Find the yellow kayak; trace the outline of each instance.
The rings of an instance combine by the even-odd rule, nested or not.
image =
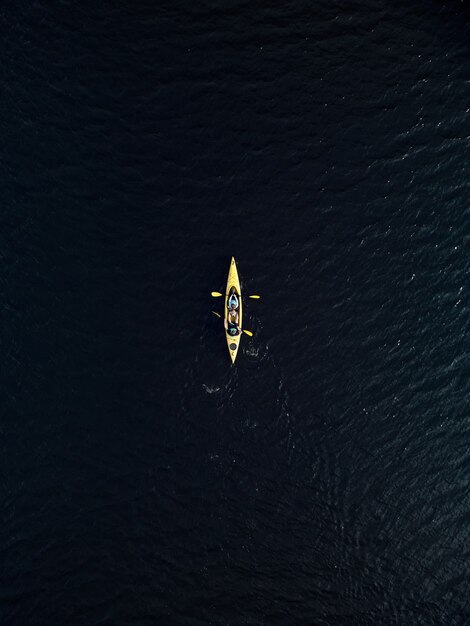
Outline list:
[[[231,296],[235,295],[238,302],[238,307],[235,309],[238,314],[238,326],[242,329],[242,308],[241,289],[235,260],[232,256],[228,277],[224,304],[225,310],[225,325],[228,325],[229,321],[229,308],[230,310],[229,300]],[[233,337],[225,330],[227,342],[232,363],[234,363],[237,355],[241,336],[241,332]]]

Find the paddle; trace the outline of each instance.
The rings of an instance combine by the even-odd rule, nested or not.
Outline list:
[[[223,294],[218,292],[212,291],[214,292],[211,292],[212,297],[222,297],[223,295]],[[262,297],[258,295],[250,295],[249,298],[255,299],[259,299]]]
[[[253,333],[250,331],[243,329],[241,330],[246,334],[251,337],[253,336]],[[220,318],[222,318],[222,316],[218,313],[214,311],[212,311],[213,314]]]

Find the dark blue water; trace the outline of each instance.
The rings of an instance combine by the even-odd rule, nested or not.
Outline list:
[[[449,626],[470,624],[468,545],[470,517],[469,253],[470,15],[466,2],[258,3],[228,1],[195,3],[20,1],[0,9],[1,43],[0,149],[2,208],[0,215],[1,361],[0,622],[9,626],[182,625]],[[235,368],[231,366],[221,323],[210,312],[223,310],[209,292],[224,288],[231,255],[237,258],[244,293],[260,293],[262,300],[245,300],[244,326],[254,332],[253,340],[243,336]]]

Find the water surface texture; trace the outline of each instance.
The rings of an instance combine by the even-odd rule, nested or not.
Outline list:
[[[469,108],[470,104],[469,8],[466,2],[251,2],[237,0],[190,2],[16,1],[0,8],[1,40],[0,152],[2,199],[0,238],[1,325],[0,476],[0,622],[6,626],[291,626],[448,626],[469,624],[470,442],[469,324],[470,306]],[[245,300],[244,325],[255,337],[243,336],[235,368],[231,367],[221,322],[210,313],[223,307],[209,292],[223,289],[232,254],[237,260],[244,293],[261,293],[261,301]]]

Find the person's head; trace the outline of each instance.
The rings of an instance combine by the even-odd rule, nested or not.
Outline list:
[[[234,310],[235,310],[236,306],[235,303],[232,303],[231,305],[231,309]]]

